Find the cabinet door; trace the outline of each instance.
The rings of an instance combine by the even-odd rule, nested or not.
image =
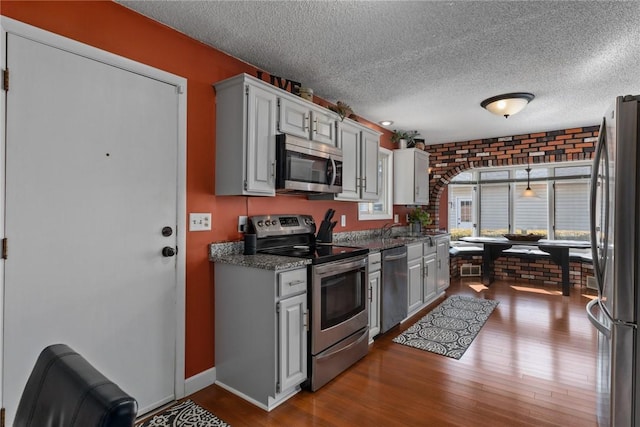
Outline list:
[[[278,128],[281,133],[285,133],[301,137],[306,139],[310,139],[310,112],[309,107],[300,103],[294,102],[285,98],[280,98],[279,102],[278,123]]]
[[[324,113],[324,112],[311,109],[311,139],[315,141],[335,146],[337,146],[336,129],[336,118],[331,114]]]
[[[423,258],[424,271],[423,272],[423,301],[427,303],[436,296],[436,291],[437,266],[436,259],[436,253],[431,253]]]
[[[437,289],[439,293],[449,287],[450,278],[449,267],[449,239],[447,238],[437,239]]]
[[[379,139],[379,135],[363,131],[361,135],[361,177],[362,181],[361,200],[378,200],[380,195],[380,187],[378,171]]]
[[[428,171],[429,167],[428,157],[428,153],[416,150],[414,158],[414,171],[415,193],[414,197],[416,204],[427,204],[429,199],[429,175]]]
[[[247,140],[246,163],[246,176],[245,189],[247,193],[275,194],[275,124],[277,105],[277,98],[275,94],[249,84],[247,92]]]
[[[423,298],[422,297],[422,257],[408,262],[408,314],[410,314],[422,305]]]
[[[369,340],[372,341],[374,337],[380,333],[380,313],[379,300],[381,277],[381,270],[369,273]]]
[[[307,342],[306,338],[307,298],[307,293],[302,294],[279,301],[278,317],[279,327],[279,370],[278,374],[279,382],[277,389],[278,393],[298,385],[305,381],[307,377]]]
[[[343,180],[342,185],[342,192],[336,197],[340,199],[355,200],[360,199],[360,130],[354,126],[344,122],[339,125],[339,144],[342,148],[343,160],[342,176]]]

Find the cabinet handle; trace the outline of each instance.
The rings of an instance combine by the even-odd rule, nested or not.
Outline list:
[[[372,301],[372,289],[370,286],[368,289],[369,296],[368,294],[368,299],[371,303]]]
[[[294,280],[296,281],[292,281],[288,283],[289,286],[293,286],[298,285],[306,282],[303,280]]]
[[[271,167],[271,177],[274,178],[275,178],[275,166],[276,166],[274,162],[272,162]]]
[[[429,265],[425,266],[425,277],[428,277],[429,273],[428,272],[428,266]]]
[[[438,263],[438,267],[440,270],[441,266],[441,261],[439,258]]]
[[[308,321],[309,317],[309,311],[307,310],[305,310],[303,317],[303,326],[306,332],[310,331],[309,330],[309,325]]]
[[[310,118],[309,115],[305,114],[304,117],[305,124],[303,126],[303,130],[305,131],[309,131],[309,122]]]
[[[313,124],[314,122],[313,134],[317,133],[318,120],[319,119],[315,118]]]

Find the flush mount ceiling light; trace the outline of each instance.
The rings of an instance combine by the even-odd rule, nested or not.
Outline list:
[[[379,124],[383,126],[389,126],[393,124],[395,122],[387,120],[385,121],[380,121]]]
[[[484,100],[480,105],[491,113],[503,116],[506,118],[523,110],[530,101],[534,99],[534,95],[530,93],[520,92],[515,93],[509,93],[495,96]]]

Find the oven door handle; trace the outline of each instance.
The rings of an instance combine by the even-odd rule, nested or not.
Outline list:
[[[366,267],[367,263],[367,257],[365,257],[354,261],[350,260],[343,262],[330,262],[325,264],[319,265],[314,266],[314,274],[320,277],[335,275],[346,271],[350,271],[355,270]]]

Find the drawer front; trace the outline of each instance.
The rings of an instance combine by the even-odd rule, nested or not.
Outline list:
[[[422,257],[422,243],[417,244],[408,245],[407,247],[407,260],[411,260]]]
[[[432,243],[428,241],[423,244],[423,254],[426,255],[437,252],[436,251],[436,242],[434,238],[432,241]]]
[[[282,297],[295,294],[306,291],[307,287],[307,269],[305,268],[278,273],[278,295]]]
[[[369,272],[373,272],[378,271],[381,269],[381,254],[382,253],[379,252],[375,253],[369,254],[368,258]]]

